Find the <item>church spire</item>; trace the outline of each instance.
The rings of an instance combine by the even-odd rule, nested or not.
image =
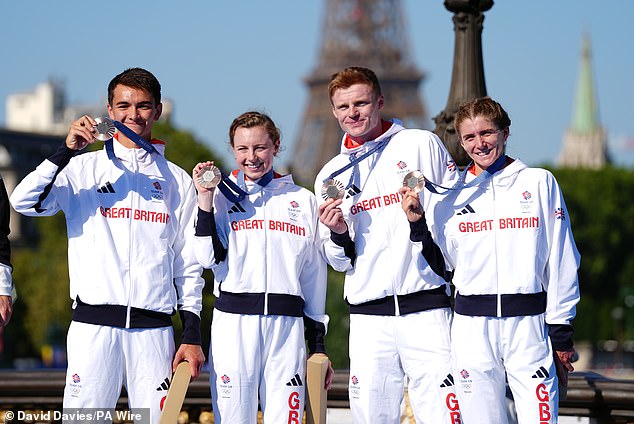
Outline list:
[[[578,82],[577,86],[572,125],[572,130],[582,134],[586,134],[595,131],[600,127],[599,123],[598,112],[594,90],[593,77],[591,62],[590,40],[588,34],[584,32],[582,51],[582,58]]]
[[[608,163],[605,132],[600,124],[597,100],[595,94],[594,80],[591,59],[590,39],[588,34],[584,32],[582,47],[582,55],[573,108],[572,124],[566,132],[563,147],[558,160],[559,165],[563,167],[600,169]]]

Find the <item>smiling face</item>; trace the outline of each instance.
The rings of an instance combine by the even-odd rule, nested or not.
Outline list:
[[[501,156],[505,153],[506,140],[509,134],[508,128],[500,129],[490,120],[481,115],[472,118],[468,118],[461,121],[457,129],[460,136],[461,145],[474,163],[476,168],[476,174],[478,174],[490,166]]]
[[[268,131],[263,125],[252,127],[238,127],[233,136],[233,151],[239,169],[251,180],[257,180],[263,176],[272,169],[275,155],[277,154],[279,147],[279,140],[273,141]]]
[[[382,134],[381,116],[380,111],[384,104],[383,96],[374,94],[371,86],[367,84],[354,84],[349,87],[335,90],[331,98],[332,104],[332,111],[342,129],[349,135],[351,139],[358,143],[362,143],[366,141],[375,139]]]
[[[112,101],[108,105],[108,112],[111,119],[121,122],[144,139],[149,141],[151,138],[152,124],[161,116],[162,104],[156,104],[154,99],[148,91],[119,84],[114,87]],[[127,145],[125,138],[120,133],[119,140],[122,144]],[[126,147],[132,147],[137,146],[131,142],[132,144]]]

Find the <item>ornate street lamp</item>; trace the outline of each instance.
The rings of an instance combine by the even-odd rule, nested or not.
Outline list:
[[[448,150],[458,165],[463,168],[471,161],[460,144],[454,126],[454,119],[459,103],[486,95],[486,89],[483,65],[481,36],[483,27],[484,16],[482,12],[489,10],[493,5],[493,0],[445,0],[444,5],[448,10],[454,13],[453,17],[455,36],[454,54],[452,76],[449,95],[445,109],[433,118],[436,125],[434,131],[443,141]]]

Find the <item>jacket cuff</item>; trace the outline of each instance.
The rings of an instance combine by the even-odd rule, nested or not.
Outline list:
[[[338,246],[343,247],[345,248],[348,244],[353,243],[348,230],[347,229],[344,233],[340,234],[336,233],[332,231],[330,233],[330,237],[333,242]]]
[[[306,316],[303,317],[305,332],[305,336],[309,352],[309,355],[316,353],[322,353],[326,354],[324,337],[326,333],[325,326],[323,323],[314,320]]]
[[[424,217],[419,220],[415,222],[409,222],[410,226],[410,240],[413,242],[426,242],[431,240],[431,234],[426,223],[426,219]]]
[[[60,168],[62,168],[68,164],[70,160],[78,151],[68,148],[65,143],[60,146],[56,152],[51,155],[48,159],[50,161],[56,165]]]
[[[330,233],[330,238],[336,246],[343,247],[345,255],[349,258],[353,267],[356,260],[356,248],[354,242],[351,238],[348,230],[342,234],[339,234],[332,231]]]
[[[12,268],[9,266],[0,263],[0,296],[12,296],[13,287],[12,280]]]
[[[427,226],[426,221],[423,216],[423,218],[415,222],[410,222],[410,240],[413,242],[422,242],[422,248],[421,253],[432,270],[439,276],[443,278],[447,282],[451,282],[453,275],[453,271],[447,271],[444,256],[438,245],[434,242],[433,238]]]
[[[208,212],[198,208],[197,220],[195,230],[195,236],[211,236],[212,232],[214,219],[213,210]]]
[[[573,347],[573,328],[571,325],[563,324],[547,324],[548,328],[549,335],[554,350],[558,351],[562,351],[569,350]]]
[[[215,220],[214,209],[208,212],[198,208],[198,216],[195,228],[195,236],[206,237],[211,236],[214,253],[215,264],[217,264],[225,260],[227,255],[227,250],[223,245],[219,237]]]
[[[193,313],[188,311],[180,310],[179,313],[181,319],[182,325],[182,337],[181,344],[202,345],[202,342],[200,328],[200,317]]]

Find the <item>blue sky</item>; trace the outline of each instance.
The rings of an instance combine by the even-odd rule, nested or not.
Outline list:
[[[6,95],[31,90],[51,77],[64,80],[69,104],[105,103],[106,87],[112,77],[127,67],[142,66],[155,73],[163,85],[163,96],[174,101],[174,122],[180,127],[191,131],[225,159],[229,158],[227,129],[233,117],[253,108],[269,112],[283,132],[282,143],[286,148],[278,160],[288,164],[292,160],[293,146],[308,98],[303,79],[316,67],[326,1],[309,0],[137,1],[82,2],[75,0],[53,1],[1,1],[0,52],[0,125],[4,125]],[[484,64],[488,94],[503,103],[512,119],[508,153],[532,165],[554,163],[562,145],[563,134],[571,122],[573,101],[581,57],[582,34],[587,31],[591,39],[593,69],[601,123],[607,132],[610,153],[618,166],[634,167],[634,113],[630,107],[634,92],[632,87],[634,27],[634,1],[628,0],[593,1],[589,0],[498,0],[485,15],[483,36]],[[444,8],[442,0],[403,0],[414,63],[427,75],[420,89],[431,118],[445,108],[451,76],[454,38],[452,14]]]

